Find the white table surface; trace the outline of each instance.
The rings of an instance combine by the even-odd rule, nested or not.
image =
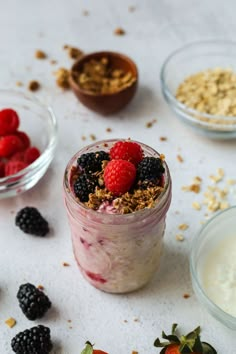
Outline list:
[[[26,92],[28,80],[37,79],[42,83],[42,88],[36,95],[44,102],[52,105],[59,123],[59,142],[55,158],[45,177],[31,190],[18,197],[0,201],[0,354],[11,353],[10,340],[18,332],[35,325],[25,318],[18,306],[16,295],[19,285],[25,282],[43,285],[54,306],[41,321],[35,321],[50,326],[55,349],[54,354],[79,354],[86,339],[112,354],[127,354],[135,350],[140,354],[152,354],[160,352],[152,346],[154,339],[161,334],[162,329],[168,332],[173,322],[178,322],[184,332],[198,325],[202,325],[202,338],[212,343],[220,354],[236,354],[236,335],[215,320],[201,307],[192,291],[188,263],[189,252],[192,239],[200,226],[204,211],[197,212],[190,207],[195,195],[181,192],[182,186],[190,183],[194,175],[202,176],[204,185],[208,184],[208,176],[220,167],[224,168],[229,179],[235,177],[235,142],[217,142],[198,136],[175,119],[163,100],[160,89],[159,72],[164,59],[172,50],[193,39],[214,38],[224,38],[233,39],[236,27],[235,19],[236,5],[234,1],[222,1],[156,0],[148,1],[62,0],[58,1],[2,0],[0,15],[0,87],[15,89]],[[65,166],[70,157],[85,144],[90,143],[89,134],[95,134],[98,139],[117,137],[129,137],[147,143],[166,155],[173,179],[173,201],[168,214],[165,247],[160,271],[146,288],[128,295],[112,295],[103,293],[90,286],[81,276],[74,260],[71,247],[70,234],[62,199],[62,177]],[[104,118],[89,111],[78,102],[71,92],[64,92],[56,86],[52,72],[59,66],[71,67],[72,62],[62,48],[64,44],[70,44],[81,48],[87,52],[106,49],[124,52],[136,61],[140,74],[140,84],[136,97],[127,109],[111,118]],[[44,240],[23,234],[14,225],[15,212],[27,205],[37,206],[47,218],[54,232]],[[48,60],[42,61],[33,58],[36,48],[46,51],[50,58],[58,60],[58,65],[52,66]],[[185,222],[191,226],[185,233],[185,242],[176,242],[175,236],[178,232],[178,225]],[[10,330],[4,322],[10,315],[17,320],[17,325]],[[114,36],[113,30],[120,25],[127,33],[124,37]],[[150,129],[145,128],[145,123],[155,118],[158,122]],[[180,164],[176,157],[179,152],[184,157],[184,163]],[[24,83],[23,88],[16,88],[16,80]],[[127,10],[131,4],[137,7],[132,13]],[[159,141],[160,136],[169,137],[166,142]],[[188,300],[183,298],[184,293],[192,294]],[[69,262],[71,267],[63,267],[62,262]],[[85,9],[89,11],[89,16],[82,15]],[[82,141],[81,135],[87,136],[87,141]],[[106,132],[107,127],[113,128],[111,133]]]

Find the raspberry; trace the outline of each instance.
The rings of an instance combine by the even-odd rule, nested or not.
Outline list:
[[[40,155],[40,151],[35,147],[31,147],[27,149],[24,154],[24,162],[28,164],[30,164],[34,162]]]
[[[118,142],[114,144],[110,151],[110,155],[111,159],[120,159],[129,161],[136,165],[143,159],[143,151],[140,145],[134,142],[128,141],[118,141]]]
[[[11,161],[11,160],[7,162],[5,166],[5,176],[8,176],[13,175],[17,173],[22,170],[28,166],[25,162],[21,161]]]
[[[19,118],[17,113],[12,109],[2,109],[4,110],[0,111],[0,135],[5,135],[14,133],[17,129],[19,125]]]
[[[17,152],[10,157],[10,161],[20,161],[24,162],[24,158],[25,152],[23,151],[19,151],[21,152]]]
[[[0,140],[0,157],[9,157],[14,154],[14,153],[22,150],[23,148],[23,146],[21,141],[17,136],[13,135],[9,135],[2,137]]]
[[[5,163],[2,161],[0,161],[0,178],[4,177],[5,175]]]
[[[19,138],[20,138],[21,141],[25,150],[26,149],[30,146],[30,139],[26,133],[21,131],[17,131],[13,134],[15,135]]]
[[[135,180],[136,174],[136,169],[134,165],[130,162],[125,160],[118,159],[120,160],[113,160],[109,162],[105,168],[104,175],[104,177],[105,187],[111,192],[115,195],[120,195],[125,193],[130,190]]]

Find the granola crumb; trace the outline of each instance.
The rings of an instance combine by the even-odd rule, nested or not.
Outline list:
[[[69,267],[71,265],[69,263],[65,262],[64,262],[61,264],[65,267]]]
[[[188,229],[189,227],[189,225],[184,223],[183,223],[178,226],[179,230],[183,230],[183,231]]]
[[[138,352],[136,351],[132,351],[132,354],[138,354]]]
[[[44,290],[44,286],[40,284],[41,285],[39,285],[36,287],[40,290]]]
[[[73,321],[69,319],[69,320],[66,321],[69,323],[71,323]]]
[[[177,160],[181,163],[185,162],[184,161],[183,157],[179,154],[177,156]]]
[[[199,211],[200,209],[201,211],[201,207],[200,203],[196,202],[194,202],[193,201],[192,206],[194,209]]]
[[[160,154],[159,158],[163,161],[165,161],[165,155],[164,154]]]
[[[38,81],[34,80],[30,81],[28,85],[28,89],[33,92],[34,92],[40,89],[40,83]]]
[[[125,35],[126,31],[125,33],[125,30],[120,27],[119,27],[115,29],[114,32],[115,35],[121,36]]]
[[[157,121],[157,119],[154,119],[151,121],[146,122],[146,126],[147,128],[151,128]]]
[[[89,11],[87,10],[83,10],[82,13],[83,16],[88,16],[89,15]]]
[[[96,136],[94,134],[90,134],[90,138],[93,142],[94,141],[96,140]]]
[[[52,59],[50,62],[50,64],[54,65],[57,64],[57,60]]]
[[[6,321],[5,319],[5,323],[9,328],[13,328],[16,324],[16,320],[13,318],[12,317],[8,318]]]
[[[167,141],[167,137],[161,136],[160,139],[160,141]]]
[[[17,81],[16,84],[17,87],[22,87],[23,85],[24,84],[20,81]]]
[[[78,59],[83,55],[83,51],[78,48],[70,46],[66,49],[68,50],[68,54],[70,58],[76,60]]]
[[[65,44],[63,47],[64,50],[67,50],[69,47],[69,45]]]
[[[106,132],[112,132],[112,129],[108,127],[107,129],[106,127]]]
[[[46,59],[47,57],[47,55],[44,51],[40,50],[36,50],[35,53],[35,58],[40,59]]]
[[[133,322],[134,321],[135,322],[139,322],[140,320],[138,318],[134,318]]]
[[[70,74],[69,70],[68,70],[64,68],[60,68],[56,71],[55,76],[56,74],[56,82],[58,86],[64,89],[68,89],[70,88],[69,79]]]
[[[184,295],[183,293],[183,298],[187,299],[190,298],[190,294],[186,293]]]
[[[183,242],[185,238],[184,237],[182,234],[177,234],[176,236],[176,240],[181,242],[182,240]]]
[[[130,12],[134,12],[136,9],[136,7],[131,5],[131,6],[128,7],[128,11]]]
[[[81,138],[84,142],[86,140],[86,136],[82,135],[84,136],[81,136]]]
[[[127,323],[128,323],[128,320],[125,320],[122,322]]]

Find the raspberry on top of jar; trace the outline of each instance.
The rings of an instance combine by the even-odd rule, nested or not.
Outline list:
[[[71,176],[71,187],[77,200],[89,208],[100,212],[113,214],[115,213],[124,214],[131,213],[146,208],[151,208],[155,206],[157,199],[164,189],[164,175],[165,169],[163,165],[164,155],[160,155],[160,157],[155,157],[145,156],[141,146],[137,142],[120,140],[114,143],[108,152],[104,151],[90,152],[82,154],[77,160],[77,164],[72,167]]]

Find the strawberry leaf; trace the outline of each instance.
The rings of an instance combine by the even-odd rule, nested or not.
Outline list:
[[[167,342],[160,342],[160,340],[158,337],[154,342],[154,346],[157,347],[165,347],[169,345],[171,343]]]
[[[200,326],[198,326],[198,327],[186,335],[186,338],[189,339],[193,339],[197,338],[200,334],[201,328],[200,330]]]
[[[204,354],[217,354],[217,352],[209,343],[203,342],[202,341],[203,353]]]
[[[179,324],[174,323],[172,326],[172,329],[171,334],[174,335],[176,331],[176,329],[178,325]]]
[[[193,347],[193,351],[197,353],[202,354],[203,352],[203,348],[200,338],[199,334],[195,340],[195,342]]]
[[[192,353],[192,351],[190,347],[189,348],[188,344],[184,343],[179,347],[179,352],[182,354],[187,354]]]
[[[172,345],[172,343],[176,344],[180,344],[180,340],[179,339],[176,335],[172,334],[170,335],[166,335],[164,331],[162,331],[162,338],[169,340]]]
[[[82,352],[80,353],[83,354],[93,354],[93,345],[89,342],[87,340],[86,345]]]

